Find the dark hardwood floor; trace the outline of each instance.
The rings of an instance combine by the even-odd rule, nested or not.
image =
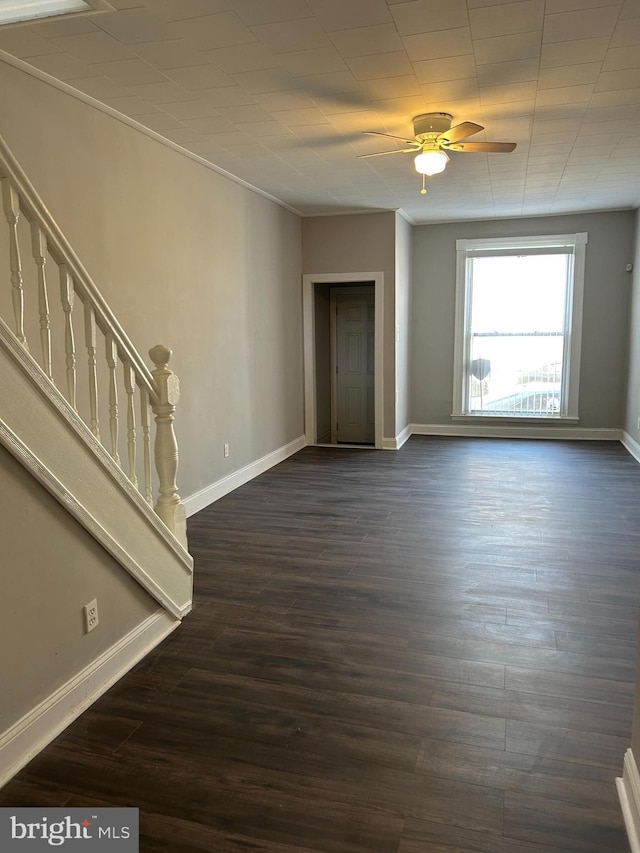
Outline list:
[[[196,563],[196,607],[181,627],[0,792],[0,805],[129,805],[141,807],[141,851],[304,853],[622,853],[628,849],[614,782],[630,744],[640,578],[640,467],[618,443],[412,438],[399,453],[308,448],[190,519],[189,536]]]

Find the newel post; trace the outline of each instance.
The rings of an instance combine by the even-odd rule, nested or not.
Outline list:
[[[152,409],[155,415],[156,429],[154,449],[156,468],[159,480],[159,494],[155,509],[157,514],[183,546],[187,549],[186,524],[186,513],[177,491],[176,479],[178,464],[178,448],[173,425],[175,409],[179,399],[179,382],[177,377],[167,365],[173,352],[163,345],[157,345],[149,350],[149,356],[156,366],[152,373],[157,386],[158,400],[152,402]]]

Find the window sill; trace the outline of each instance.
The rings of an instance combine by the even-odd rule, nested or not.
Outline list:
[[[455,422],[485,422],[503,424],[551,425],[554,424],[569,424],[573,425],[578,424],[580,419],[578,417],[562,416],[553,416],[549,417],[541,416],[529,416],[525,415],[515,416],[500,416],[476,414],[451,414],[451,420]]]

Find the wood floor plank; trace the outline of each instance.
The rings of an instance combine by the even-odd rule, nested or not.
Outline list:
[[[398,453],[309,447],[189,519],[189,541],[195,561],[195,608],[182,625],[0,791],[0,806],[139,806],[142,853],[557,853],[622,853],[627,847],[615,786],[631,736],[640,581],[640,467],[618,443],[434,438],[414,436]]]

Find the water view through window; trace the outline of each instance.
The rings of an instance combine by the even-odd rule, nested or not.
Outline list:
[[[562,414],[567,290],[571,254],[555,253],[480,257],[470,258],[471,268],[468,337],[469,343],[467,369],[467,410],[469,414],[520,417],[558,417]]]

